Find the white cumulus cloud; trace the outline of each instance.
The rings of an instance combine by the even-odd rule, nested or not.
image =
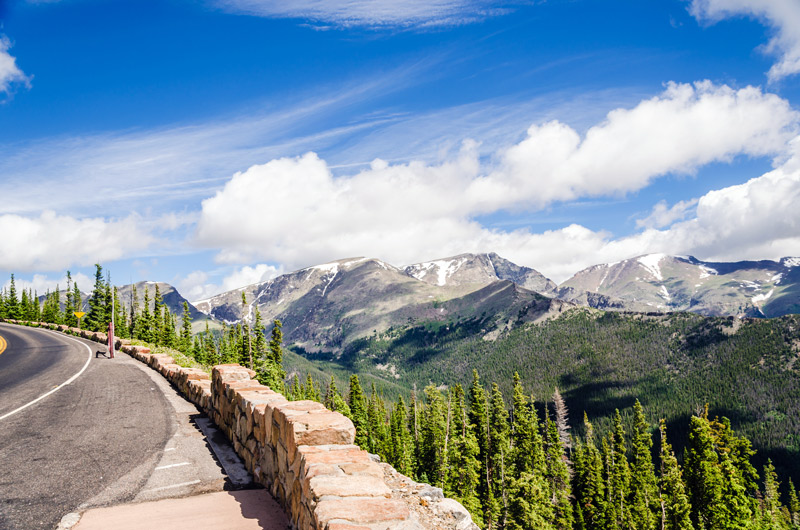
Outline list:
[[[500,207],[517,208],[524,201],[536,207],[554,201],[631,192],[647,186],[654,178],[672,173],[691,174],[703,165],[716,161],[727,161],[738,155],[760,156],[777,155],[785,151],[787,142],[797,133],[798,115],[785,100],[752,86],[736,90],[726,85],[719,86],[704,80],[693,85],[669,83],[663,93],[640,103],[632,109],[617,109],[609,113],[605,121],[590,128],[583,137],[571,127],[557,121],[531,126],[526,139],[504,151],[500,168],[472,183],[467,195],[490,212]]]
[[[499,152],[492,166],[483,162],[475,142],[466,141],[458,155],[437,165],[418,162],[391,164],[378,159],[368,168],[355,174],[335,177],[326,161],[311,152],[301,157],[276,159],[234,175],[218,193],[203,201],[195,241],[202,246],[219,249],[218,262],[236,264],[261,260],[283,264],[288,270],[347,256],[364,255],[381,258],[398,265],[465,252],[495,251],[561,279],[581,267],[621,255],[632,255],[660,244],[687,249],[676,237],[655,229],[690,215],[685,204],[648,221],[653,228],[621,241],[578,225],[538,234],[526,230],[508,231],[489,229],[474,220],[480,215],[507,209],[538,207],[554,201],[625,193],[643,188],[660,175],[693,172],[706,163],[729,160],[738,155],[773,156],[778,163],[788,155],[789,143],[796,133],[798,117],[785,100],[751,87],[737,90],[704,82],[693,85],[670,84],[661,95],[644,101],[630,109],[616,109],[601,123],[591,128],[583,135],[558,121],[532,127],[523,141]],[[710,199],[699,200],[698,212]]]
[[[769,79],[775,81],[790,75],[800,72],[800,3],[796,0],[693,0],[689,10],[698,20],[714,22],[736,16],[750,16],[755,17],[763,21],[773,29],[774,35],[764,48],[767,53],[778,56],[778,62],[772,66],[768,73]]]
[[[19,277],[15,277],[15,288],[17,289],[18,295],[22,289],[30,290],[40,296],[45,294],[49,291],[53,293],[57,287],[63,296],[67,286],[67,280],[66,275],[59,277],[54,277],[44,274],[34,274],[30,280],[24,279]],[[71,274],[72,281],[77,283],[82,292],[90,292],[94,284],[94,278],[91,278],[82,273]],[[10,285],[10,277],[2,287],[6,290]]]
[[[137,215],[117,220],[109,220],[101,218],[78,218],[60,215],[49,210],[36,217],[29,217],[12,214],[0,215],[0,269],[19,272],[32,271],[63,270],[73,265],[86,265],[118,259],[132,252],[149,247],[155,240],[143,226],[143,222]]]

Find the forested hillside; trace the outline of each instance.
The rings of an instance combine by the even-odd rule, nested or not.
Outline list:
[[[689,313],[646,315],[576,309],[544,323],[522,325],[499,334],[494,341],[486,338],[493,335],[479,319],[447,324],[432,324],[398,330],[356,342],[338,358],[313,356],[317,368],[333,367],[341,372],[354,372],[374,380],[385,379],[388,396],[395,397],[398,387],[409,389],[435,385],[469,384],[473,368],[487,381],[498,383],[503,393],[510,394],[514,371],[541,403],[558,387],[573,413],[570,419],[576,432],[582,432],[582,415],[586,411],[600,433],[608,429],[616,408],[628,419],[635,399],[639,399],[649,417],[665,419],[680,452],[686,438],[688,418],[708,403],[711,413],[730,418],[735,429],[750,438],[763,455],[770,455],[782,466],[800,454],[800,319],[797,315],[771,319],[708,318]],[[309,365],[299,362],[300,373],[309,371]],[[800,466],[793,465],[793,474],[800,477]]]

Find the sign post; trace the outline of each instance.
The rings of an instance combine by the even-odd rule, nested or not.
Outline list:
[[[114,350],[115,346],[114,327],[115,307],[114,291],[112,287],[112,315],[110,323],[109,321],[108,338],[108,350],[110,358],[114,359],[115,355],[115,351]]]
[[[109,324],[108,335],[108,350],[110,358],[114,359],[114,348],[115,344],[114,329],[114,324],[112,320]]]
[[[77,311],[73,314],[77,317],[78,321],[78,329],[82,328],[81,327],[81,319],[85,314],[85,312]]]

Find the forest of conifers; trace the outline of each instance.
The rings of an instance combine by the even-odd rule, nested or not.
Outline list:
[[[489,319],[419,324],[354,341],[341,356],[291,354],[285,368],[297,377],[284,387],[280,324],[274,321],[269,344],[260,321],[191,337],[188,310],[179,326],[156,292],[154,310],[139,302],[116,310],[118,334],[180,349],[202,364],[237,362],[254,367],[262,381],[296,399],[316,399],[349,416],[357,427],[357,443],[409,475],[443,488],[446,494],[460,500],[483,528],[687,529],[800,529],[800,507],[792,480],[800,476],[800,380],[797,362],[800,342],[800,317],[794,315],[773,319],[709,318],[687,313],[659,316],[574,310],[548,322],[515,326],[488,341]],[[7,291],[0,299],[0,317],[70,323],[61,298],[48,294],[43,306],[28,292],[19,301]],[[111,287],[98,275],[85,325],[100,328],[111,316]],[[339,393],[333,373],[342,388],[345,373],[353,373],[346,392]],[[372,383],[368,396],[360,384],[367,379]],[[398,378],[386,371],[392,365]]]

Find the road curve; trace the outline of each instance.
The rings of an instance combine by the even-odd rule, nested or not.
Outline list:
[[[131,500],[144,484],[173,429],[171,407],[149,377],[125,355],[112,359],[94,356],[93,352],[104,350],[99,344],[43,330],[0,324],[0,334],[8,345],[0,355],[0,417],[7,416],[0,420],[0,530],[53,528],[62,516],[90,499],[102,497],[111,502]],[[24,409],[13,412],[72,379],[74,380]]]

